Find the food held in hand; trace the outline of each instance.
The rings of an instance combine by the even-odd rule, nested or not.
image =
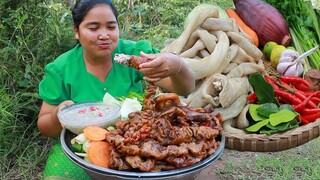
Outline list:
[[[114,61],[120,64],[121,64],[131,67],[135,68],[135,69],[139,70],[139,65],[146,62],[151,61],[146,58],[143,58],[138,56],[122,54],[115,54]]]

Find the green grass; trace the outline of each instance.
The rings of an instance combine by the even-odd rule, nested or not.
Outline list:
[[[277,152],[262,153],[254,152],[241,152],[227,149],[223,152],[222,159],[225,165],[221,166],[213,165],[217,167],[216,172],[216,176],[220,179],[240,179],[238,180],[250,179],[254,180],[259,179],[281,180],[304,179],[320,179],[320,138],[317,138],[303,145],[288,150]]]

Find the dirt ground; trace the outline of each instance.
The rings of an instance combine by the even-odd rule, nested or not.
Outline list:
[[[265,153],[261,152],[252,152],[246,151],[242,152],[234,150],[224,149],[220,157],[214,161],[212,165],[202,170],[196,178],[195,180],[224,180],[235,179],[222,172],[230,169],[230,162],[244,167],[242,170],[247,170],[246,164],[250,164],[255,163],[257,157],[263,156],[267,157],[275,155],[279,155],[289,153],[292,157],[301,158],[306,158],[313,155],[313,153],[317,153],[320,147],[319,143],[320,138],[316,139],[311,141],[307,143],[302,145],[285,151],[279,152],[269,152]],[[261,174],[255,173],[258,179]],[[229,162],[229,167],[228,165]]]
[[[240,164],[242,160],[243,161],[244,157],[245,159],[250,158],[254,158],[254,152],[242,152],[241,156],[238,156],[240,155],[235,152],[237,151],[224,150],[224,151],[220,157],[210,166],[202,170],[198,176],[197,176],[196,180],[218,180],[223,179],[216,175],[216,170],[219,169],[224,169],[227,161],[228,160],[232,159],[235,162],[239,162]]]

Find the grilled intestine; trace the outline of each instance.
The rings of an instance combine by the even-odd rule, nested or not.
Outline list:
[[[137,56],[132,55],[120,54],[116,53],[114,58],[115,62],[131,67],[135,68],[135,69],[139,70],[139,65],[146,62],[150,61],[149,59]]]
[[[129,120],[116,120],[116,129],[106,134],[106,140],[111,144],[110,163],[109,168],[118,170],[129,171],[141,171],[145,172],[169,170],[190,166],[198,162],[215,153],[220,145],[219,137],[222,132],[222,118],[220,114],[215,115],[209,110],[201,108],[192,108],[184,106],[177,100],[178,96],[171,93],[167,94],[165,93],[155,96],[155,85],[149,85],[147,91],[148,92],[144,99],[145,107],[142,111],[129,113]]]

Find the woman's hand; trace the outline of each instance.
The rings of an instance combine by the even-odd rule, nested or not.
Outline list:
[[[141,57],[150,59],[151,61],[139,65],[140,70],[139,71],[145,75],[144,79],[150,82],[157,82],[164,78],[172,76],[178,74],[181,68],[181,63],[179,56],[176,55],[171,53],[148,54],[147,54],[146,54],[142,52],[140,54]]]
[[[52,105],[45,102],[43,102],[39,113],[37,125],[38,125],[38,128],[42,135],[49,137],[58,137],[61,132],[62,128],[61,124],[58,119],[57,114],[62,108],[68,106],[72,104],[74,104],[74,102],[70,100],[68,100],[61,103],[57,106]]]
[[[67,100],[61,103],[57,106],[57,113],[63,108],[67,106],[69,106],[76,103],[74,103],[74,102],[70,100]]]
[[[172,53],[148,54],[141,52],[139,56],[150,59],[151,61],[144,63],[139,65],[140,71],[145,75],[144,79],[150,82],[154,82],[158,86],[170,92],[173,92],[185,96],[192,92],[195,87],[195,80],[193,72],[180,58],[180,57]]]

